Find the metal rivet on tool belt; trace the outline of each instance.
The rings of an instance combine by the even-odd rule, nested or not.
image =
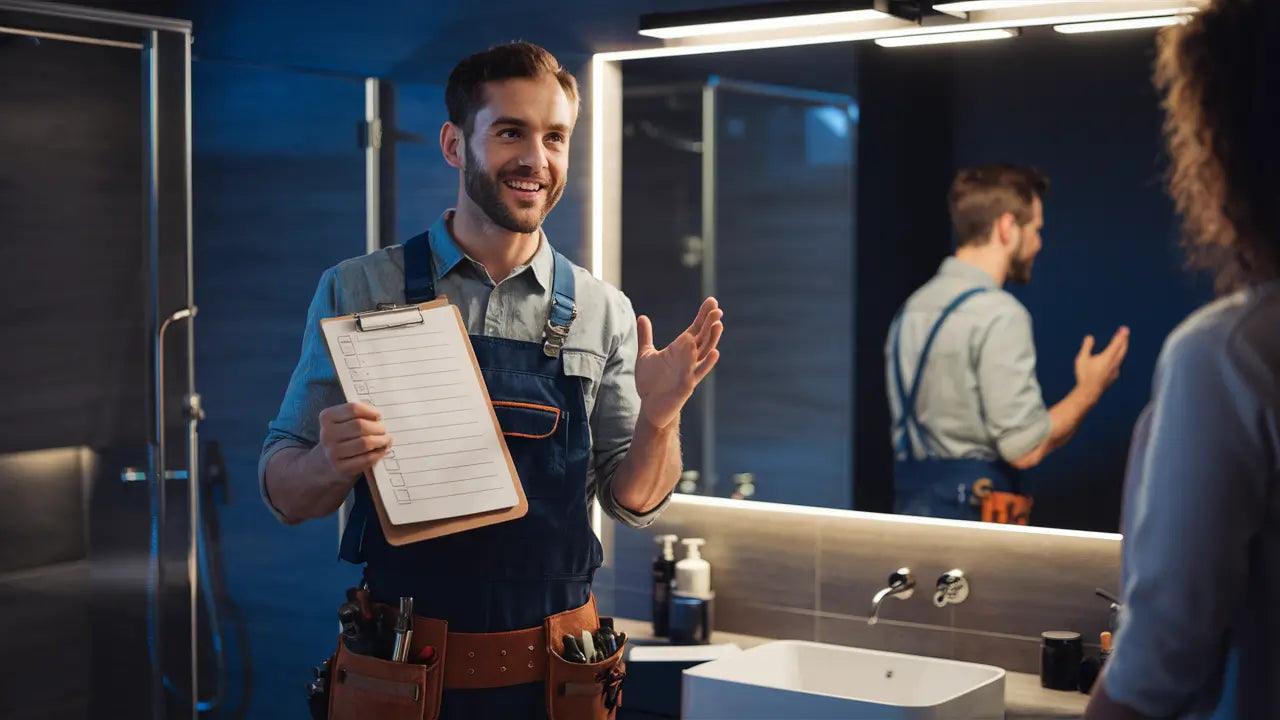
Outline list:
[[[467,674],[470,675],[474,675],[476,671],[475,670],[474,668],[468,668],[467,670]]]
[[[535,650],[535,646],[531,645],[527,647],[530,652],[534,652]]]
[[[504,674],[507,670],[507,668],[506,666],[502,666],[498,669],[500,669],[500,672],[504,672]]]
[[[502,656],[506,656],[508,653],[505,649],[500,651],[500,655]]]
[[[528,668],[532,669],[535,667],[535,663],[532,661],[531,660],[528,664]]]
[[[476,654],[474,651],[470,651],[468,654],[469,659],[470,658],[474,658]]]

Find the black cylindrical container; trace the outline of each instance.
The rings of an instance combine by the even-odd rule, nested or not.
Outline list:
[[[663,535],[654,539],[665,546],[652,565],[651,608],[653,632],[656,637],[666,637],[669,633],[670,593],[675,574],[676,561],[674,557],[673,544],[678,538],[674,535]]]
[[[1048,631],[1042,633],[1042,646],[1040,674],[1042,688],[1058,690],[1077,690],[1079,682],[1079,674],[1082,657],[1082,642],[1080,633],[1068,631]]]

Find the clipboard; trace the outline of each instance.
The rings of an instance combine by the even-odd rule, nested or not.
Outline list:
[[[513,507],[433,520],[393,525],[377,482],[366,473],[364,479],[368,486],[381,527],[389,544],[399,546],[519,519],[527,514],[529,506],[522,482],[514,465],[466,329],[459,311],[442,296],[432,301],[416,304],[385,307],[381,305],[375,310],[320,320],[323,329],[326,324],[347,321],[354,322],[357,332],[368,333],[425,322],[421,312],[446,307],[451,309],[487,406],[489,419],[498,435],[500,450],[514,483],[514,489],[517,501]],[[326,340],[325,345],[336,368],[338,360],[329,344]],[[348,401],[352,400],[343,388]]]

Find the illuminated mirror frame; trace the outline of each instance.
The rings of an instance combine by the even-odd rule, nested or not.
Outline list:
[[[589,94],[591,129],[590,204],[590,269],[593,275],[621,288],[621,227],[622,63],[631,60],[743,51],[995,29],[1004,29],[1188,15],[1204,6],[1203,0],[1067,0],[1055,2],[968,12],[967,22],[937,26],[921,26],[895,17],[812,28],[714,35],[709,42],[695,37],[670,40],[658,47],[597,53],[592,56]],[[1098,539],[1120,542],[1121,534],[1028,526],[1009,525],[701,496],[675,493],[671,503],[688,506],[719,507],[785,515],[847,518],[860,521],[932,526],[962,527],[980,531]],[[592,525],[598,537],[611,539],[612,527],[604,525],[599,504],[593,502]],[[606,543],[606,564],[611,564],[610,543]]]

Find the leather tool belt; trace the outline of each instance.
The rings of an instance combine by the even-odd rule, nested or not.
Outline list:
[[[409,658],[428,657],[425,662],[398,662],[352,652],[339,637],[337,651],[329,663],[329,692],[328,717],[332,720],[378,717],[387,720],[435,720],[439,715],[443,690],[476,690],[544,682],[547,714],[551,720],[607,720],[614,717],[621,702],[620,684],[625,676],[625,643],[610,656],[596,663],[578,663],[564,660],[563,636],[595,631],[601,625],[593,595],[585,605],[547,617],[540,626],[498,633],[448,633],[447,621],[415,616]],[[394,608],[375,604],[375,610],[391,618]]]

